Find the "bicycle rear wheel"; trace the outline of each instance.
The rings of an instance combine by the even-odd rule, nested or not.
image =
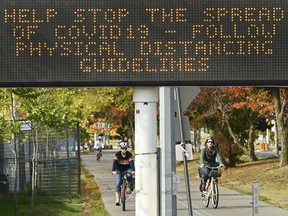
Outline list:
[[[212,185],[212,198],[211,196],[212,204],[213,208],[215,208],[215,210],[218,206],[219,200],[219,193],[218,184],[215,180]]]
[[[124,181],[122,186],[121,193],[121,199],[122,211],[123,211],[127,210],[124,208],[126,208],[125,203],[126,205],[126,197],[127,183],[125,182]]]

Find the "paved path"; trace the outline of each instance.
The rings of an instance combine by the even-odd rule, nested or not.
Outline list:
[[[93,152],[87,155],[81,155],[83,162],[86,167],[94,177],[102,192],[102,197],[106,208],[112,216],[135,216],[134,196],[130,196],[127,201],[126,208],[128,210],[122,213],[121,208],[115,205],[115,187],[114,178],[111,174],[112,161],[116,150],[103,150],[103,156],[100,163],[96,162],[95,152]],[[244,195],[232,190],[223,187],[219,187],[220,193],[220,199],[218,208],[214,209],[210,206],[207,208],[203,207],[201,195],[198,188],[199,184],[199,180],[190,179],[191,194],[192,202],[193,216],[252,216],[252,205],[250,204],[252,200],[251,196]],[[177,191],[177,216],[187,216],[188,214],[187,199],[185,187],[185,182],[182,175],[180,177],[180,185]],[[288,211],[267,204],[259,201],[259,216],[288,216]],[[259,189],[261,191],[261,185]]]

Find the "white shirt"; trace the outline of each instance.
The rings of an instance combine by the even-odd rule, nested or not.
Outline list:
[[[100,148],[102,148],[102,141],[98,141],[100,140],[96,141],[95,146],[94,144],[94,149],[96,149],[96,150]]]

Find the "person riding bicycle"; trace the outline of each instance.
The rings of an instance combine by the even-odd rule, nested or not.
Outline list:
[[[101,157],[102,155],[102,150],[103,144],[102,139],[103,138],[99,137],[94,146],[94,149],[96,149],[96,156],[98,151],[99,152],[100,152]]]
[[[123,142],[119,143],[121,150],[116,153],[114,157],[112,169],[112,173],[115,177],[116,189],[116,199],[115,204],[120,207],[120,196],[122,181],[122,174],[123,172],[126,176],[128,183],[127,193],[131,193],[131,192],[134,188],[134,179],[132,175],[133,175],[135,171],[134,162],[133,156],[131,152],[127,151],[128,146],[127,142]]]
[[[200,191],[205,191],[206,185],[206,183],[209,178],[209,169],[205,166],[214,167],[218,167],[216,166],[224,167],[221,156],[216,146],[215,140],[211,137],[208,137],[205,142],[205,146],[202,150],[201,148],[200,159],[200,166],[199,170],[198,170],[201,177]],[[217,162],[216,160],[217,158]]]

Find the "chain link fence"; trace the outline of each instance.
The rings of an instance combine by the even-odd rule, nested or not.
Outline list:
[[[80,193],[80,155],[77,151],[77,142],[78,132],[77,128],[73,129],[54,130],[47,127],[41,127],[37,129],[28,131],[21,131],[21,134],[9,143],[0,143],[0,196],[7,196],[8,193],[14,192],[16,187],[17,192],[27,190],[31,190],[32,171],[33,165],[32,160],[34,159],[36,170],[36,187],[38,192],[56,195],[63,195],[67,194],[70,196]],[[17,176],[15,176],[15,162],[17,160],[18,169]],[[21,142],[25,135],[29,137],[22,145]],[[16,160],[13,151],[16,147],[17,159]]]

